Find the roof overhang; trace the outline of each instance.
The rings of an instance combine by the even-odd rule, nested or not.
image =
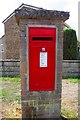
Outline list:
[[[64,21],[67,21],[65,20],[69,19],[69,15],[70,17],[69,12],[59,11],[53,10],[49,10],[45,9],[32,6],[24,4],[21,6],[21,8],[16,9],[15,12],[15,16],[17,20],[18,23],[20,19],[47,19],[45,20],[49,19],[48,20],[52,19],[50,20],[55,19],[60,19]]]
[[[65,22],[68,18],[69,20],[69,15],[70,17],[69,12],[60,11],[54,10],[49,10],[37,7],[31,5],[23,4],[21,5],[12,13],[2,22],[4,23],[14,15],[15,16],[18,23],[19,23],[19,20],[22,19],[44,19],[49,20],[52,19],[50,20],[56,19],[60,19],[64,21]]]

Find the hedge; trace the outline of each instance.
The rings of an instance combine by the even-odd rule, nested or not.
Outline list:
[[[78,59],[78,54],[77,41],[76,31],[70,28],[66,28],[65,30],[64,28],[63,35],[63,59],[66,60],[74,60]]]

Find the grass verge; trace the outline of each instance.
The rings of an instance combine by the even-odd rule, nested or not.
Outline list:
[[[16,77],[18,76],[14,77],[0,77],[0,80],[5,81],[17,82],[15,83],[20,82],[20,77]]]
[[[76,120],[77,119],[77,115],[76,115],[75,111],[74,111],[70,109],[62,109],[61,111],[61,115],[63,118],[67,118],[67,120],[75,119]]]
[[[68,80],[72,83],[77,84],[75,83],[80,83],[80,79],[76,78],[67,78],[67,80]]]
[[[0,90],[0,98],[2,98],[2,100],[15,101],[17,100],[20,101],[20,96],[21,98],[20,92],[20,88],[21,90],[20,85],[20,77],[0,77],[0,85],[2,88],[2,90]],[[2,81],[2,82],[1,83],[1,81]],[[1,94],[2,94],[2,95],[1,96]]]

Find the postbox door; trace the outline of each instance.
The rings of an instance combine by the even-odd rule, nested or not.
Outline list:
[[[55,53],[56,53],[55,40],[53,41],[55,42],[49,43],[43,42],[43,41],[39,43],[36,43],[36,42],[29,45],[29,90],[31,91],[35,91],[54,90],[55,86],[55,56],[56,58]]]

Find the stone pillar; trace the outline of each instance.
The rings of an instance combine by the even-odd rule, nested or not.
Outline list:
[[[52,21],[48,21],[44,20],[45,21],[39,20],[41,21],[33,20],[21,20],[20,23],[20,54],[20,67],[21,75],[20,73],[21,79],[21,88],[22,104],[22,114],[23,118],[60,118],[61,106],[61,98],[62,82],[62,70],[63,48],[63,25],[62,27],[63,22],[61,21],[56,21],[58,20]],[[45,91],[35,92],[31,92],[28,90],[29,86],[28,71],[28,47],[28,35],[27,33],[28,25],[33,25],[33,23],[39,25],[48,24],[48,25],[52,22],[52,25],[55,25],[57,28],[57,52],[56,61],[57,65],[56,72],[57,70],[56,77],[56,89],[53,91]]]
[[[21,87],[22,111],[22,118],[59,118],[60,120],[61,112],[61,101],[62,83],[62,69],[63,51],[63,24],[69,17],[69,13],[67,12],[62,11],[48,10],[32,6],[24,4],[22,4],[19,8],[15,10],[15,16],[20,29],[20,69],[21,83]],[[32,91],[34,92],[29,91],[29,68],[28,47],[29,38],[28,37],[28,26],[30,25],[37,25],[41,26],[44,25],[53,26],[53,25],[57,28],[56,43],[56,53],[57,51],[56,58],[56,71],[55,90],[51,91]]]

